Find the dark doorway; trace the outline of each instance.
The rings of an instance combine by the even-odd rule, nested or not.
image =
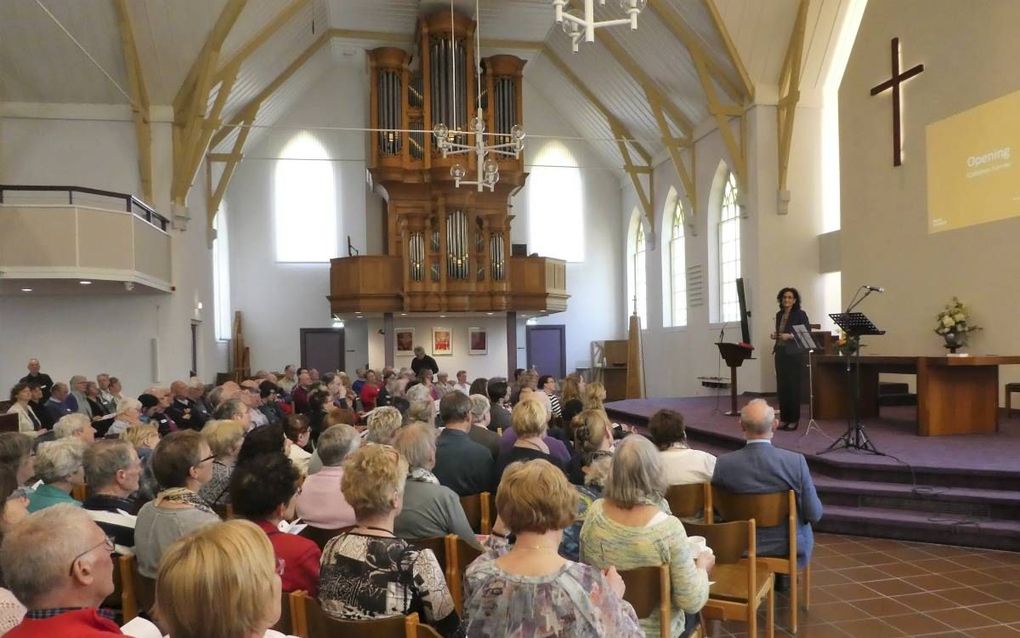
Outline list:
[[[537,369],[540,375],[548,374],[560,379],[566,377],[565,348],[565,325],[528,325],[526,332],[527,367]]]
[[[323,373],[330,371],[345,370],[345,341],[343,328],[308,328],[300,329],[300,367],[315,368]]]

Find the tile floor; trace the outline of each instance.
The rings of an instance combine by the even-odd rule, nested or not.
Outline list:
[[[817,533],[812,569],[811,610],[806,613],[801,610],[798,638],[871,638],[926,637],[1020,638],[1020,553]],[[776,637],[789,638],[789,603],[786,594],[776,594]],[[714,635],[720,638],[747,638],[746,624],[728,621],[719,625]],[[764,636],[764,612],[759,619],[759,635]]]

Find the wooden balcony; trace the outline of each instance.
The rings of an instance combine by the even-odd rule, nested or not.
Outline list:
[[[341,315],[352,313],[419,312],[465,312],[528,311],[553,313],[565,310],[568,297],[566,286],[566,265],[564,261],[541,257],[510,257],[508,261],[508,277],[501,281],[448,281],[443,278],[433,282],[429,276],[423,281],[410,281],[401,257],[368,255],[333,259],[331,263],[331,293],[329,297],[332,312]]]

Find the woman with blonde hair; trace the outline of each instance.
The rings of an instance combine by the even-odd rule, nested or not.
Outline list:
[[[390,444],[394,436],[403,423],[403,418],[397,409],[390,406],[377,408],[368,413],[366,421],[368,426],[365,437],[366,442],[385,444]]]
[[[501,475],[507,466],[516,461],[528,461],[536,459],[542,459],[550,462],[565,472],[567,463],[551,455],[549,445],[545,439],[547,431],[547,413],[543,405],[537,401],[531,400],[524,400],[515,405],[511,413],[511,422],[513,431],[516,437],[512,447],[507,451],[501,451],[497,464],[497,476]]]
[[[212,465],[212,479],[199,490],[199,495],[213,507],[230,504],[230,495],[229,484],[245,435],[245,427],[240,421],[226,420],[212,420],[205,424],[201,431],[214,458]]]
[[[674,637],[691,635],[697,624],[697,614],[707,601],[709,592],[708,570],[714,566],[714,557],[708,550],[696,555],[679,520],[663,511],[662,501],[666,488],[659,452],[644,436],[628,436],[617,445],[602,497],[589,506],[581,532],[581,558],[585,563],[602,568],[613,566],[623,570],[668,564],[671,581],[672,623],[668,634]],[[660,614],[657,610],[640,622],[647,636],[660,635]]]
[[[598,410],[604,410],[604,404],[606,397],[606,390],[604,385],[600,382],[592,382],[585,386],[583,403],[585,410],[597,409]]]
[[[346,460],[341,486],[342,495],[354,510],[357,524],[354,528],[331,539],[323,549],[320,574],[319,600],[325,614],[341,620],[360,620],[406,614],[416,612],[445,636],[455,635],[459,626],[459,619],[441,567],[431,550],[416,550],[394,534],[395,519],[402,509],[405,483],[409,467],[407,461],[392,446],[374,444],[360,447]]]
[[[496,494],[497,519],[486,545],[486,552],[468,567],[465,574],[464,631],[468,637],[513,636],[518,638],[604,636],[639,638],[644,635],[631,605],[622,599],[626,587],[615,569],[600,570],[561,557],[557,552],[563,529],[574,521],[577,495],[558,468],[543,460],[524,462],[516,462],[507,467]],[[516,534],[514,546],[508,546],[507,535]]]
[[[274,638],[283,635],[268,629],[278,622],[281,614],[281,581],[273,548],[264,532],[250,521],[232,520],[204,528],[178,540],[169,547],[160,563],[155,590],[157,612],[170,638],[248,638],[265,636]]]
[[[571,482],[576,485],[583,485],[585,481],[585,474],[583,469],[589,465],[595,453],[601,451],[612,453],[614,442],[612,426],[605,412],[601,410],[590,409],[580,413],[572,420],[571,427],[573,432],[575,453],[572,459],[568,476]]]
[[[584,379],[580,374],[573,373],[564,378],[561,388],[560,399],[564,406],[570,401],[576,400],[583,402],[583,398],[586,387]]]

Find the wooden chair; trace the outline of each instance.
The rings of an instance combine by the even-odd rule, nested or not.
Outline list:
[[[704,522],[709,523],[713,522],[712,515],[713,509],[711,484],[706,482],[682,485],[673,485],[668,487],[665,497],[674,516],[686,520],[701,517]]]
[[[232,505],[225,503],[217,503],[210,506],[221,519],[225,521],[233,518],[233,509]]]
[[[83,484],[73,484],[72,487],[71,495],[76,501],[83,502],[87,497],[87,486]]]
[[[451,534],[446,537],[446,561],[445,570],[448,588],[451,592],[458,613],[463,613],[463,576],[468,566],[480,555],[481,551],[470,545],[458,536]]]
[[[125,623],[139,615],[149,615],[155,603],[155,580],[141,575],[138,570],[137,558],[133,555],[120,556],[118,564],[122,590],[121,595],[121,603],[124,621]]]
[[[19,432],[19,418],[18,414],[0,414],[0,432]]]
[[[386,618],[355,621],[342,621],[331,618],[323,612],[317,600],[308,596],[303,592],[294,592],[295,606],[293,610],[295,634],[304,638],[391,638],[414,638],[418,636],[419,619],[416,613],[405,616],[400,615]]]
[[[761,557],[757,559],[774,572],[790,576],[790,633],[797,633],[798,621],[799,585],[797,559],[797,516],[796,495],[793,490],[762,494],[735,494],[713,485],[713,499],[715,507],[725,521],[755,520],[756,528],[768,528],[787,525],[789,551],[786,557]],[[804,581],[803,604],[805,611],[809,610],[811,573],[810,564],[804,567]]]
[[[660,638],[668,638],[672,635],[670,631],[672,611],[669,564],[643,567],[619,572],[626,586],[624,599],[631,603],[638,618],[649,618],[657,609],[660,613]]]
[[[473,495],[460,497],[460,501],[469,523],[476,534],[489,534],[491,530],[492,517],[490,507],[490,495],[487,491],[482,493]]]
[[[352,526],[335,529],[321,528],[308,525],[298,535],[314,541],[321,551],[330,540],[341,533],[348,531],[354,527]]]
[[[302,628],[295,627],[295,608],[300,600],[300,596],[305,595],[305,592],[282,592],[281,609],[281,615],[279,621],[271,628],[286,635],[305,635],[297,632]]]
[[[764,599],[766,606],[766,635],[770,638],[774,637],[774,575],[756,554],[755,521],[751,519],[710,525],[684,524],[689,535],[702,535],[716,555],[716,564],[710,576],[715,582],[710,589],[709,599],[702,611],[704,618],[728,620],[733,619],[744,619],[748,626],[748,637],[757,637],[757,611]]]
[[[1013,382],[1005,384],[1005,399],[1007,415],[1007,418],[1011,418],[1014,411],[1012,404],[1012,393],[1020,393],[1020,382]]]

